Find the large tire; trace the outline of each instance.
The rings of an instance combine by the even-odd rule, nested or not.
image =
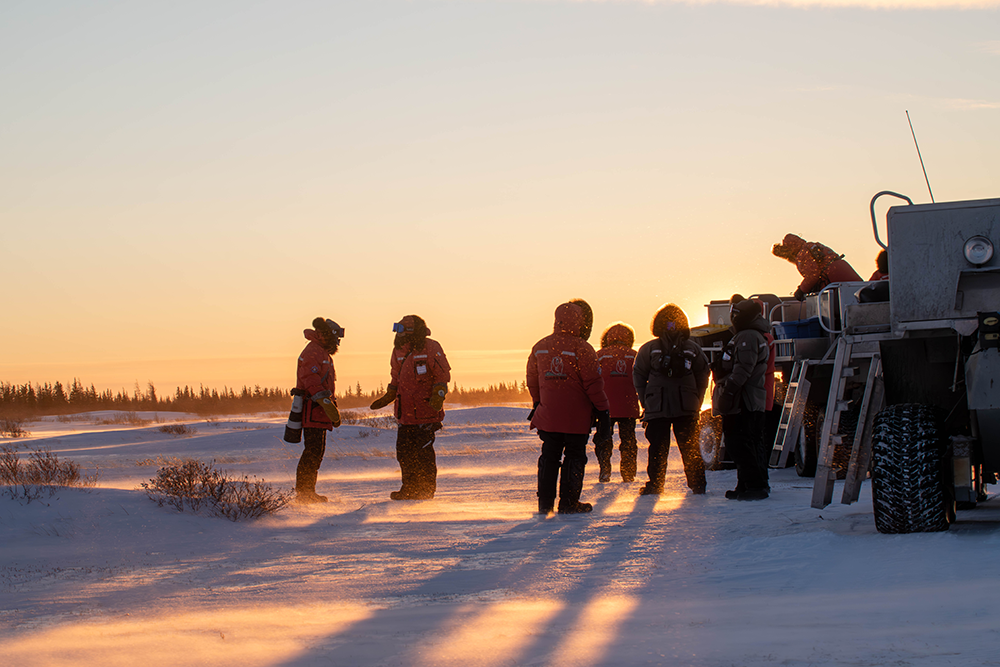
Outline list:
[[[712,410],[705,410],[700,414],[698,429],[698,438],[699,446],[706,470],[717,470],[722,468],[722,417],[712,417]]]
[[[954,504],[945,482],[946,444],[938,412],[931,407],[918,404],[900,404],[889,407],[878,414],[874,423],[872,444],[872,484],[873,508],[876,527],[879,532],[892,534],[922,532],[934,532],[947,530],[954,515]]]

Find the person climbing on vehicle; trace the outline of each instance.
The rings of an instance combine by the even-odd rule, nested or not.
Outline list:
[[[431,333],[424,320],[417,315],[408,315],[392,326],[395,333],[394,346],[390,362],[391,378],[385,394],[370,405],[371,409],[376,410],[395,402],[395,416],[399,423],[396,444],[396,457],[401,469],[402,484],[400,490],[389,493],[392,500],[424,500],[433,498],[436,491],[437,466],[434,448],[435,432],[441,428],[444,417],[443,405],[450,380],[450,366],[440,343],[428,337]]]
[[[297,502],[304,503],[327,502],[328,498],[316,493],[318,473],[324,456],[327,431],[340,427],[341,421],[335,398],[336,374],[332,358],[339,348],[340,341],[344,336],[344,329],[332,320],[318,317],[312,321],[313,328],[304,330],[303,335],[309,341],[298,358],[296,387],[292,394],[303,399],[296,404],[301,406],[301,424],[304,435],[304,448],[296,469],[295,489]]]
[[[773,245],[772,254],[794,264],[803,279],[794,293],[794,298],[802,302],[807,294],[818,292],[827,285],[834,282],[861,281],[860,277],[850,264],[843,259],[844,255],[839,254],[821,243],[809,242],[794,234],[787,234],[781,243]]]
[[[732,305],[730,316],[734,336],[726,345],[713,370],[715,385],[712,402],[714,415],[722,415],[723,431],[727,450],[737,467],[737,483],[735,489],[725,492],[726,499],[759,500],[769,497],[767,453],[763,439],[766,395],[765,379],[770,351],[765,336],[771,328],[762,315],[760,305],[751,300],[743,299]]]
[[[632,379],[643,410],[641,418],[649,446],[647,469],[648,480],[639,495],[657,495],[663,492],[669,451],[671,426],[678,444],[688,486],[694,494],[704,494],[706,490],[705,469],[698,442],[698,425],[701,408],[708,382],[709,368],[707,358],[699,346],[690,339],[690,330],[687,317],[679,306],[669,303],[659,308],[652,319],[650,329],[655,338],[643,344],[637,353]]]
[[[638,396],[632,380],[633,367],[636,353],[632,348],[634,341],[634,330],[627,324],[619,322],[609,326],[600,337],[601,348],[597,353],[599,366],[610,408],[611,430],[608,440],[600,440],[597,433],[594,437],[595,452],[600,466],[599,482],[606,483],[611,481],[614,425],[618,425],[621,479],[628,483],[634,481],[637,468],[637,442],[635,431],[639,410]]]
[[[541,454],[538,460],[538,512],[546,515],[554,510],[558,482],[558,511],[561,515],[592,512],[592,504],[580,501],[587,462],[587,445],[596,409],[599,441],[609,440],[611,431],[610,408],[594,349],[581,336],[585,321],[583,308],[574,303],[564,303],[556,308],[553,334],[543,338],[534,345],[527,361],[526,384],[535,406],[529,416],[531,429],[536,429],[542,442]]]
[[[878,254],[876,258],[876,269],[869,279],[870,281],[883,280],[888,279],[889,275],[888,258],[887,251],[883,248]]]

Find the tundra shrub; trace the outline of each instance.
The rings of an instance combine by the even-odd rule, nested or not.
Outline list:
[[[159,431],[166,434],[177,435],[188,435],[196,432],[196,428],[183,424],[167,424],[159,427]]]
[[[0,436],[15,438],[27,437],[30,433],[22,427],[26,420],[21,419],[7,418],[0,418]]]
[[[97,474],[90,476],[82,475],[79,465],[71,461],[61,461],[57,455],[46,449],[30,451],[26,458],[19,456],[11,446],[0,447],[0,484],[3,488],[0,492],[13,499],[35,500],[46,494],[51,497],[61,487],[94,487],[97,482]]]
[[[186,509],[196,513],[202,512],[236,521],[242,519],[251,519],[275,513],[290,503],[293,497],[293,492],[277,490],[262,480],[245,477],[236,479],[228,477],[226,473],[214,467],[214,462],[207,464],[192,458],[178,464],[161,467],[150,481],[140,485],[150,499],[162,507],[167,506],[182,512]]]

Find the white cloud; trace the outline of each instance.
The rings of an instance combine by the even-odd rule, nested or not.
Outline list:
[[[1000,109],[1000,102],[993,102],[982,100],[959,98],[952,98],[944,100],[946,105],[952,108],[960,110],[985,110]]]

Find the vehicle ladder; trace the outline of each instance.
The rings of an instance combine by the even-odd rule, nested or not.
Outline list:
[[[832,499],[837,473],[834,463],[835,448],[842,443],[844,434],[840,430],[841,415],[848,409],[850,401],[847,395],[848,384],[858,373],[861,359],[869,359],[868,371],[846,479],[842,503],[849,504],[857,500],[861,484],[867,475],[871,446],[871,430],[874,416],[881,407],[883,397],[880,360],[877,352],[855,350],[855,343],[852,337],[842,336],[838,339],[825,416],[821,432],[811,506],[820,509],[829,505]],[[864,349],[870,346],[858,345]]]
[[[794,363],[783,404],[778,426],[769,461],[769,468],[786,468],[788,458],[794,451],[802,427],[810,386],[807,374],[811,364],[809,360],[801,360]]]

